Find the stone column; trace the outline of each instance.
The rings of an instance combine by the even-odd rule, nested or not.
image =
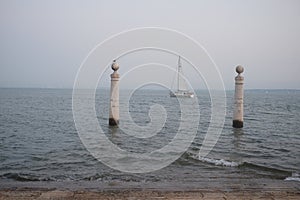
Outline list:
[[[234,106],[233,123],[233,127],[236,128],[242,128],[243,126],[243,102],[244,90],[243,92],[244,77],[240,75],[244,70],[245,69],[241,66],[237,66],[236,68],[236,72],[239,74],[235,77],[235,87]]]
[[[117,64],[115,60],[114,60],[112,65],[111,68],[115,71],[110,75],[111,77],[111,82],[110,95],[110,99],[109,118],[109,125],[112,126],[117,126],[119,123],[119,75],[117,71],[119,69],[119,65]]]

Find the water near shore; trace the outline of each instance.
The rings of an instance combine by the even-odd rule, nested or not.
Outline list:
[[[245,91],[245,127],[240,130],[231,128],[233,96],[233,91],[227,92],[227,113],[223,131],[217,144],[208,156],[199,158],[198,153],[209,124],[211,103],[208,92],[198,91],[200,114],[199,129],[195,138],[188,151],[176,161],[169,166],[154,172],[143,174],[136,174],[124,173],[110,168],[100,162],[90,155],[81,142],[74,125],[72,110],[72,90],[62,89],[0,89],[0,183],[9,182],[13,185],[33,181],[40,183],[49,182],[54,185],[63,181],[74,182],[86,181],[92,183],[97,182],[101,184],[114,181],[122,184],[137,185],[141,183],[152,185],[163,185],[168,182],[168,187],[172,187],[172,182],[177,187],[182,183],[187,187],[214,180],[219,180],[220,184],[236,180],[254,180],[258,182],[262,180],[279,180],[287,182],[299,182],[300,167],[300,91],[292,90],[253,90]],[[126,135],[119,129],[112,129],[107,126],[109,94],[109,90],[98,90],[96,97],[96,107],[99,123],[111,141],[120,147],[129,151],[144,152],[166,145],[174,136],[179,126],[180,120],[179,104],[176,98],[171,99],[167,90],[139,90],[134,93],[130,101],[130,113],[136,124],[143,125],[149,122],[148,112],[151,105],[158,104],[164,106],[169,117],[165,125],[157,135],[144,142],[140,139],[135,139]]]

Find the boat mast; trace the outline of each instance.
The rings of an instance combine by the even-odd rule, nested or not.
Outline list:
[[[178,68],[177,77],[178,75],[177,82],[177,90],[180,90],[180,80],[181,76],[180,78],[181,73],[180,75],[182,69],[180,68],[182,67],[181,64],[181,59],[180,61],[181,57],[179,55],[178,64]]]

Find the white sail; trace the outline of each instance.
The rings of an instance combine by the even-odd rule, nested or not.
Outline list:
[[[189,91],[187,88],[187,84],[184,78],[181,62],[180,57],[180,55],[178,61],[177,79],[177,90],[173,92],[170,92],[170,96],[173,97],[194,97],[194,93]]]
[[[178,80],[177,83],[178,83],[177,88],[179,91],[186,91],[187,89],[186,82],[183,76],[182,66],[181,63],[180,58],[179,56],[178,64],[177,79]]]

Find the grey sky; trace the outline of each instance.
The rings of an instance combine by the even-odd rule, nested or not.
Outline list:
[[[285,88],[300,89],[300,38],[300,0],[253,0],[249,1],[231,0],[189,1],[169,0],[133,1],[129,0],[85,1],[29,1],[1,0],[0,7],[0,87],[72,87],[79,66],[88,53],[94,46],[113,34],[129,29],[147,26],[164,27],[177,30],[190,36],[204,46],[219,67],[226,89],[233,89],[233,79],[236,74],[233,70],[237,64],[242,64],[245,68],[245,88]]]

